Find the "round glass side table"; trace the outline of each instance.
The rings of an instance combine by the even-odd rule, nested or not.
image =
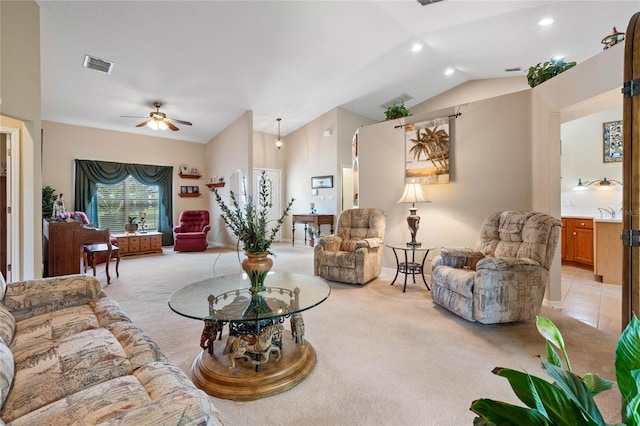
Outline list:
[[[400,272],[404,274],[404,283],[403,292],[406,292],[407,278],[408,275],[412,275],[414,284],[416,283],[415,276],[416,274],[420,274],[427,289],[430,291],[430,288],[427,283],[424,274],[424,264],[430,250],[436,249],[432,247],[421,245],[418,246],[405,243],[394,243],[392,244],[386,244],[386,246],[392,249],[396,260],[397,267],[396,274],[391,284],[392,286],[394,284]],[[421,262],[416,262],[416,252],[425,252]],[[404,261],[401,261],[398,255],[399,250],[404,253]]]

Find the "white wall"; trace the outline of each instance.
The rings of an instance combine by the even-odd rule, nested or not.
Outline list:
[[[208,193],[205,184],[207,180],[203,178],[198,180],[182,179],[178,176],[181,164],[186,164],[190,169],[196,168],[203,174],[206,169],[204,144],[154,137],[154,130],[149,130],[149,136],[44,121],[43,128],[43,185],[48,185],[55,189],[57,193],[63,193],[67,211],[74,208],[74,175],[75,165],[74,160],[78,159],[167,166],[173,166],[173,224],[177,223],[180,212],[184,210],[206,209]],[[199,185],[202,196],[198,198],[182,198],[178,195],[181,185]]]
[[[574,190],[579,178],[583,181],[600,180],[604,178],[622,181],[622,162],[604,163],[603,158],[603,123],[622,119],[622,104],[598,113],[562,124],[561,128],[562,150],[561,162],[562,166],[562,181],[561,186],[562,208],[562,215],[583,215],[601,217],[597,207],[610,207],[617,211],[617,217],[620,217],[620,212],[622,201],[622,186],[616,186],[611,190],[598,190],[592,185],[581,191]]]
[[[376,207],[387,211],[386,242],[401,242],[410,240],[406,219],[409,205],[396,204],[404,189],[404,129],[395,127],[398,123],[419,121],[449,115],[458,110],[463,114],[450,122],[451,144],[450,184],[422,186],[431,203],[417,205],[421,221],[417,239],[427,246],[475,246],[482,221],[492,212],[504,210],[528,210],[532,208],[531,128],[530,91],[521,91],[480,101],[454,105],[442,110],[412,115],[403,120],[394,120],[363,127],[360,131],[360,207]],[[383,259],[384,267],[395,267],[395,260],[391,251],[386,249]],[[448,95],[453,99],[464,100],[465,86]],[[413,109],[420,111],[429,110],[429,100]],[[472,86],[475,91],[478,84]]]
[[[40,18],[38,5],[33,1],[0,1],[0,126],[14,127],[10,119],[20,120],[22,145],[21,152],[22,168],[19,185],[22,197],[22,204],[20,208],[20,227],[18,231],[20,243],[20,253],[12,253],[20,258],[21,268],[13,271],[13,276],[22,280],[42,276],[42,250],[41,201],[41,176],[40,131],[41,127],[40,38]]]
[[[224,177],[226,184],[219,192],[225,203],[229,202],[229,191],[239,194],[245,187],[248,194],[252,194],[253,170],[253,111],[246,111],[231,124],[207,143],[205,156],[207,176],[213,176]],[[237,241],[227,228],[220,215],[220,209],[217,205],[213,194],[209,192],[208,206],[211,216],[211,223],[212,229],[208,237],[209,241],[220,244],[235,246]]]

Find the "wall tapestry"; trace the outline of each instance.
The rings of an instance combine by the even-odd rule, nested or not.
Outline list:
[[[623,121],[617,121],[607,122],[603,123],[603,163],[614,162],[621,162],[623,158],[623,127],[622,129]]]
[[[418,182],[424,184],[442,184],[449,183],[449,149],[450,145],[449,130],[449,118],[445,117],[426,121],[409,124],[405,125],[405,156],[406,160],[405,171],[406,182]]]

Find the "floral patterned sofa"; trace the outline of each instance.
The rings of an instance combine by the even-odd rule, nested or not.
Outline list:
[[[141,425],[220,425],[222,417],[205,393],[198,389],[178,367],[169,363],[156,344],[134,324],[115,301],[107,297],[94,277],[82,275],[73,275],[6,284],[0,274],[0,404],[0,424],[23,425],[116,424]]]

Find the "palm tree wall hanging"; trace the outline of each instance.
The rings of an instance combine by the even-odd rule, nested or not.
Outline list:
[[[442,184],[449,183],[450,155],[449,118],[444,117],[431,120],[409,124],[405,125],[405,176],[407,182],[412,181],[424,184]]]

